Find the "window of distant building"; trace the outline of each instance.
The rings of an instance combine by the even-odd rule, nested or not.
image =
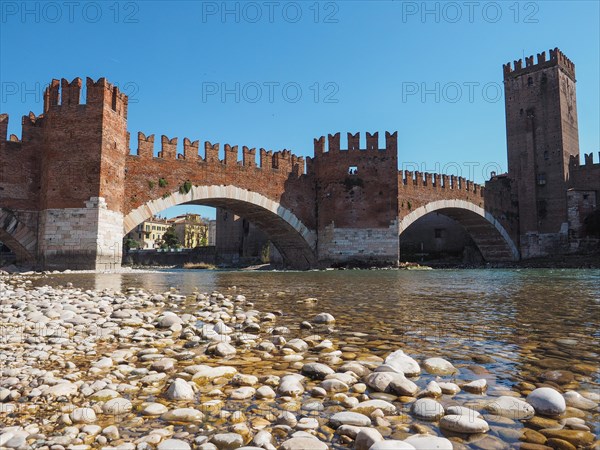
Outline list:
[[[437,228],[435,229],[434,230],[434,237],[437,239],[442,238],[442,229]]]
[[[356,166],[350,166],[348,170],[348,174],[352,175],[357,174],[358,170],[358,167]]]

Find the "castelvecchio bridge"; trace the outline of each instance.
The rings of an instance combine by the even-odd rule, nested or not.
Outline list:
[[[347,135],[347,146],[343,150],[340,133],[314,139],[314,156],[305,160],[285,150],[276,152],[237,147],[226,144],[222,161],[219,146],[206,141],[202,152],[198,140],[183,139],[182,151],[178,150],[178,139],[162,136],[157,157],[154,134],[137,133],[136,148],[132,153],[127,125],[128,98],[105,79],[87,79],[85,103],[81,99],[82,79],[52,81],[45,92],[43,114],[23,116],[21,140],[13,135],[7,139],[8,115],[0,115],[0,240],[16,254],[19,261],[50,269],[101,269],[121,266],[123,236],[143,221],[169,207],[180,204],[199,204],[225,208],[259,226],[269,237],[290,267],[304,269],[342,263],[398,264],[400,234],[423,216],[435,212],[451,217],[466,229],[487,261],[508,261],[555,252],[575,251],[589,239],[584,228],[587,217],[595,213],[600,180],[600,167],[586,154],[586,165],[579,165],[574,65],[557,49],[538,55],[537,64],[530,58],[504,66],[506,97],[509,172],[487,182],[485,188],[463,178],[439,174],[398,172],[397,133],[385,133],[385,148],[379,148],[379,133],[367,134],[364,142],[358,133]]]

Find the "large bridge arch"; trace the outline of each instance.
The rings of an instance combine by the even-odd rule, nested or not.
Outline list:
[[[21,221],[17,217],[10,209],[0,208],[0,241],[15,253],[16,257],[18,263],[27,263],[32,264],[36,262],[37,235],[30,229]]]
[[[315,232],[307,228],[291,211],[275,201],[255,192],[233,186],[213,185],[211,186],[193,186],[188,193],[174,192],[166,197],[149,201],[128,213],[124,219],[124,235],[129,232],[142,222],[170,207],[185,204],[198,204],[208,206],[225,208],[257,225],[270,239],[282,255],[287,265],[299,269],[307,269],[317,266],[316,249],[317,236]]]
[[[399,224],[399,234],[403,233],[408,227],[421,218],[428,214],[435,212],[445,215],[455,220],[466,229],[473,239],[486,261],[515,261],[520,259],[519,251],[507,232],[501,224],[488,212],[473,203],[463,200],[441,200],[431,202],[416,209],[402,218]]]

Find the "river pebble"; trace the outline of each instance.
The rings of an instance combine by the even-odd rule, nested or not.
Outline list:
[[[444,415],[439,422],[439,426],[443,429],[455,432],[472,434],[473,433],[484,433],[490,430],[487,422],[481,418],[466,416],[468,415]]]
[[[550,416],[556,416],[565,412],[566,408],[566,403],[564,397],[559,392],[552,388],[547,387],[544,387],[533,390],[527,397],[527,401],[535,410],[538,414]]]
[[[561,367],[565,344],[550,346],[546,359],[530,359],[527,350],[517,356],[521,364],[531,364],[538,371],[510,386],[493,373],[495,364],[517,358],[508,348],[487,359],[483,354],[466,357],[457,340],[447,352],[432,340],[425,357],[403,342],[408,335],[385,334],[385,322],[368,330],[354,330],[349,315],[323,312],[314,317],[314,302],[296,302],[285,289],[275,296],[292,302],[301,315],[289,318],[278,303],[264,313],[254,308],[252,295],[241,295],[236,287],[222,292],[181,294],[175,288],[159,294],[132,287],[125,292],[83,290],[74,288],[16,287],[0,274],[0,327],[22,325],[24,339],[0,333],[0,363],[5,367],[0,376],[0,446],[13,449],[72,450],[98,448],[108,450],[246,449],[251,450],[353,448],[379,450],[452,449],[451,439],[456,449],[499,450],[513,445],[525,450],[542,445],[558,449],[584,448],[594,446],[596,427],[592,419],[597,414],[600,397],[594,392],[593,369],[587,362]]]

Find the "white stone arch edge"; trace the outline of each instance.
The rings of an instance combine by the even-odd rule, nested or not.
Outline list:
[[[403,218],[400,222],[399,227],[399,235],[403,232],[414,222],[427,214],[443,209],[447,209],[451,208],[468,210],[482,217],[495,227],[509,247],[514,260],[519,260],[520,256],[519,251],[514,243],[502,225],[491,214],[480,207],[470,202],[462,200],[441,200],[434,201],[416,209]]]
[[[315,232],[309,229],[289,210],[277,202],[255,192],[233,186],[212,185],[210,186],[193,186],[188,193],[174,192],[167,197],[150,201],[127,214],[124,219],[124,234],[126,234],[139,224],[166,209],[170,207],[189,202],[216,199],[229,199],[252,204],[269,211],[280,217],[303,237],[313,251],[316,249],[317,236]]]

